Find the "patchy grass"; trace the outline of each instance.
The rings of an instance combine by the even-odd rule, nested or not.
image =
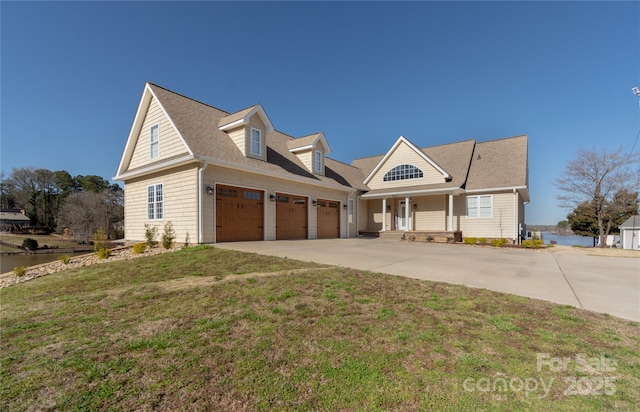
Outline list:
[[[0,409],[5,410],[293,410],[635,410],[640,396],[640,331],[637,323],[535,300],[453,285],[429,282],[206,247],[194,247],[172,253],[98,265],[82,270],[71,270],[0,290],[1,313]],[[585,368],[578,362],[582,354],[593,361]],[[614,370],[606,371],[599,365],[616,361]],[[557,368],[559,358],[568,358],[567,368]],[[537,367],[539,354],[548,362]],[[550,388],[545,396],[542,383]]]

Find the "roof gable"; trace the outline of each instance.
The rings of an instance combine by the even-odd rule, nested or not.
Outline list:
[[[290,140],[287,144],[290,152],[295,153],[308,150],[317,149],[317,145],[320,144],[323,146],[323,151],[325,155],[331,152],[330,147],[323,133],[321,132]]]
[[[265,125],[266,131],[274,131],[274,128],[269,118],[261,105],[257,104],[248,108],[224,117],[218,120],[217,124],[219,129],[223,131],[227,131],[238,127],[250,124],[250,118],[257,114]]]
[[[311,174],[297,156],[289,151],[288,142],[294,140],[291,136],[272,129],[272,125],[261,106],[257,105],[232,114],[151,83],[147,83],[135,118],[141,117],[149,102],[145,100],[156,97],[191,153],[191,157],[176,159],[176,161],[206,162],[230,168],[304,182],[309,184],[346,190],[358,188],[366,191],[366,186],[362,185],[362,174],[360,170],[352,166],[333,161],[327,157],[325,165],[332,170],[326,172],[326,176]],[[225,131],[220,130],[219,125],[229,123],[240,119],[250,121],[256,113],[268,128],[265,132],[266,152],[266,161],[244,156],[233,141]],[[119,166],[117,180],[126,180],[134,176],[160,170],[159,166],[154,165],[138,170],[128,170]],[[317,142],[323,141],[324,135],[315,134]],[[127,158],[127,147],[123,159]]]
[[[400,145],[406,145],[421,158],[427,162],[431,166],[439,173],[441,174],[444,179],[449,179],[450,175],[439,166],[423,152],[410,142],[403,136],[400,136],[398,139],[388,152],[381,158],[377,164],[365,179],[364,184],[367,185],[393,154]]]
[[[160,100],[155,93],[151,83],[146,83],[134,120],[127,139],[124,152],[117,171],[117,175],[120,175],[129,169],[133,157],[136,150],[137,144],[140,138],[143,126],[149,113],[152,103],[160,110],[161,114],[168,122],[189,155],[193,157],[193,152],[176,126]]]

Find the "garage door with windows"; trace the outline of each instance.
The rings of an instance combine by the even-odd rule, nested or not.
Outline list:
[[[257,190],[239,187],[223,185],[216,186],[216,242],[247,241],[264,240],[264,192]]]
[[[301,196],[282,193],[276,193],[276,239],[281,240],[304,239],[308,239],[308,198]]]
[[[336,238],[340,238],[340,202],[320,199],[317,199],[317,235],[318,239]]]

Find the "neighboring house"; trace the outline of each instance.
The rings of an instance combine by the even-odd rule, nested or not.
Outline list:
[[[25,214],[25,210],[15,209],[2,209],[0,212],[0,227],[2,231],[19,230],[24,229],[30,227],[30,220]]]
[[[125,240],[137,241],[145,239],[145,225],[157,226],[161,232],[165,222],[172,222],[179,243],[204,243],[250,240],[303,239],[355,237],[361,232],[391,230],[452,232],[460,229],[465,236],[496,238],[502,236],[517,243],[524,224],[524,205],[528,202],[527,137],[521,136],[487,142],[469,141],[420,149],[402,136],[385,155],[358,159],[348,165],[327,157],[332,149],[322,132],[295,138],[275,130],[261,104],[233,113],[229,113],[147,82],[144,89],[115,179],[125,183]]]
[[[620,230],[620,234],[621,246],[623,249],[640,250],[640,215],[636,215],[630,217],[624,222],[619,226]]]

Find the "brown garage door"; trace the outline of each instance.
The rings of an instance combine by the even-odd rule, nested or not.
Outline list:
[[[340,238],[340,202],[318,199],[317,216],[317,220],[318,226],[317,231],[319,239],[328,238]]]
[[[307,239],[308,227],[308,201],[306,197],[280,193],[276,193],[276,240],[299,239]]]
[[[216,186],[216,242],[264,240],[264,195],[262,191],[238,187],[222,185]]]

